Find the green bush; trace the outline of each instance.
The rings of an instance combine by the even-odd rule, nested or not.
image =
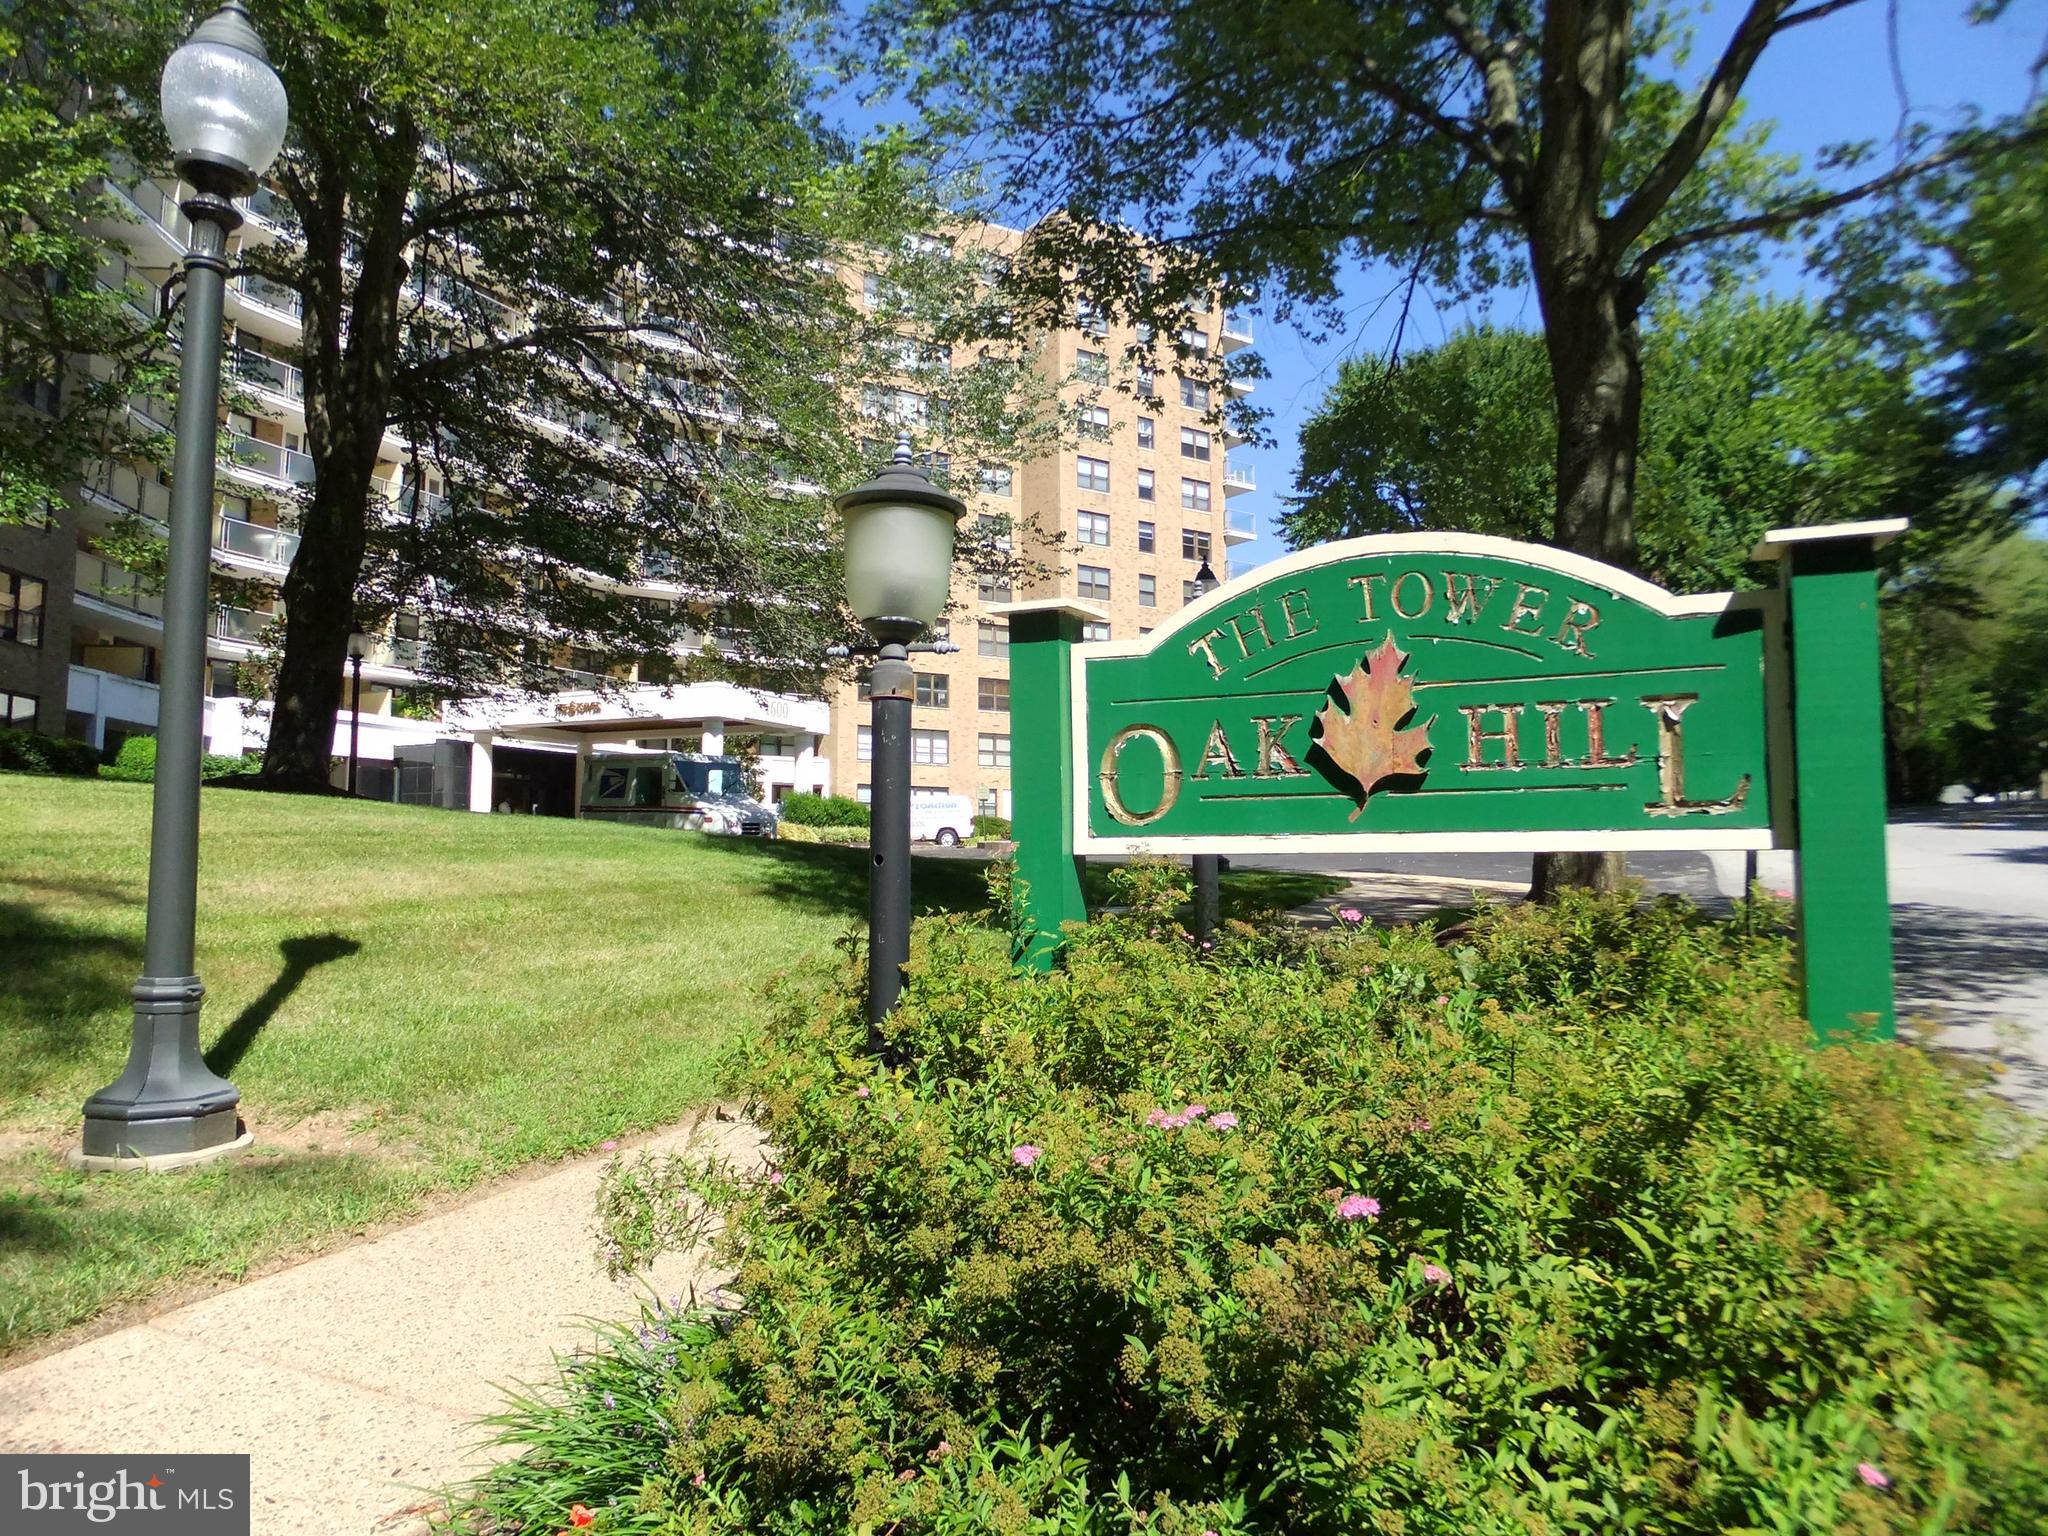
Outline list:
[[[999,816],[976,814],[973,824],[973,835],[977,838],[1009,841],[1013,834],[1011,820]]]
[[[154,782],[158,742],[154,736],[138,735],[126,738],[121,744],[114,763],[99,768],[100,777],[135,782]],[[261,766],[261,755],[229,756],[208,753],[201,756],[201,779],[213,779],[258,771]]]
[[[782,819],[787,822],[814,827],[848,826],[867,827],[870,819],[869,807],[851,798],[840,796],[823,796],[799,791],[788,796],[781,806]]]
[[[863,1053],[862,977],[852,972],[742,1048],[732,1078],[775,1146],[764,1176],[646,1159],[616,1168],[600,1206],[613,1268],[711,1234],[732,1289],[648,1317],[500,1421],[507,1442],[532,1448],[480,1484],[470,1514],[493,1530],[556,1531],[582,1501],[602,1532],[1157,1532],[1525,1536],[1529,1533],[1980,1532],[2030,1536],[2048,1527],[2048,1154],[1952,1069],[1908,1045],[1856,1041],[1816,1050],[1792,1004],[1783,939],[1745,936],[1680,906],[1571,897],[1555,908],[1483,909],[1453,952],[1414,930],[1262,935],[1235,925],[1206,953],[1171,922],[1185,883],[1143,866],[1121,876],[1130,915],[1076,929],[1062,969],[1025,980],[1011,974],[1005,936],[956,918],[921,922],[885,1068]]]
[[[89,743],[51,736],[29,730],[0,727],[0,770],[71,776],[92,776],[98,769],[98,754]]]

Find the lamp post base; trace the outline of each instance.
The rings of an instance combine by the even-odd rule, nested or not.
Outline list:
[[[233,1111],[181,1123],[193,1131],[195,1141],[199,1132],[214,1134],[218,1128],[213,1122],[226,1119],[228,1138],[183,1150],[143,1153],[130,1146],[115,1154],[96,1153],[82,1146],[71,1150],[66,1157],[67,1165],[74,1170],[86,1172],[164,1172],[239,1153],[253,1145],[254,1137]]]
[[[207,1068],[199,1047],[198,1023],[205,990],[197,976],[145,976],[135,983],[131,1049],[122,1075],[85,1102],[80,1156],[99,1161],[89,1166],[142,1166],[141,1160],[223,1151],[242,1134],[237,1088]]]

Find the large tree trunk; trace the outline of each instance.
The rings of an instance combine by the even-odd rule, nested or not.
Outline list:
[[[277,673],[273,714],[261,778],[280,789],[327,789],[350,636],[357,630],[356,598],[367,542],[371,486],[390,406],[399,339],[407,199],[415,174],[420,138],[407,124],[398,124],[385,135],[368,195],[349,199],[345,192],[360,168],[320,162],[297,205],[309,252],[305,357],[307,448],[315,467],[314,489],[302,522],[301,541],[283,586],[286,638]],[[345,327],[344,253],[360,219],[360,264]]]
[[[1560,546],[1624,568],[1634,568],[1637,556],[1634,525],[1635,475],[1642,393],[1638,319],[1641,294],[1599,269],[1606,264],[1589,251],[1546,272],[1539,262],[1538,286],[1544,305],[1558,426],[1555,537]],[[1569,887],[1615,892],[1626,880],[1626,860],[1620,853],[1546,853],[1534,857],[1530,898],[1548,902]],[[1582,279],[1589,269],[1597,274],[1591,282]]]

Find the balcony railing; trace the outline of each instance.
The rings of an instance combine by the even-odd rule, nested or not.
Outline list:
[[[238,206],[251,218],[275,230],[284,231],[293,227],[294,216],[287,200],[267,187],[259,187],[246,198],[238,200]]]
[[[132,207],[141,217],[161,230],[180,251],[189,249],[192,235],[192,223],[177,205],[176,201],[152,180],[138,175],[132,184],[110,179],[106,184],[109,190]],[[121,168],[116,166],[116,175],[121,174]]]
[[[1251,344],[1254,338],[1253,324],[1249,316],[1232,312],[1225,312],[1221,329],[1221,339],[1226,347]]]
[[[291,564],[301,540],[297,534],[218,514],[215,521],[214,547],[222,552],[284,568]]]
[[[162,596],[142,590],[142,578],[134,572],[98,557],[81,551],[76,554],[75,573],[75,591],[81,597],[109,606],[160,620],[162,615]]]
[[[420,493],[416,487],[405,487],[398,496],[398,506],[405,515],[411,516],[417,513],[430,523],[445,515],[449,508],[449,502],[446,496],[433,493]]]
[[[229,455],[223,462],[229,468],[282,483],[301,486],[311,484],[316,477],[313,461],[304,453],[241,433],[229,433]]]
[[[230,607],[215,610],[212,616],[211,633],[216,637],[244,644],[256,644],[267,627],[279,617],[279,613],[254,611]]]
[[[303,374],[298,368],[274,358],[243,348],[236,348],[230,354],[230,372],[238,381],[282,395],[294,401],[302,401],[304,396]]]
[[[423,658],[424,641],[416,638],[403,638],[389,635],[373,637],[363,651],[365,661],[370,665],[417,670]]]
[[[1257,515],[1250,510],[1226,509],[1226,529],[1230,535],[1257,536]]]
[[[234,281],[235,290],[245,299],[271,311],[297,319],[303,316],[303,297],[299,292],[260,274],[246,273],[237,276]]]
[[[1223,480],[1226,493],[1249,491],[1256,488],[1255,470],[1251,464],[1230,464],[1224,469]]]

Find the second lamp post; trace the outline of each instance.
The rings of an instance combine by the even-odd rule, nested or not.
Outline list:
[[[911,914],[910,819],[911,715],[916,680],[908,658],[911,645],[941,614],[949,597],[955,536],[965,503],[935,486],[914,460],[908,433],[899,437],[893,460],[872,480],[840,495],[835,503],[844,522],[847,602],[877,646],[870,691],[873,770],[869,920],[869,1045],[881,1049],[880,1025],[898,998],[908,957]]]

